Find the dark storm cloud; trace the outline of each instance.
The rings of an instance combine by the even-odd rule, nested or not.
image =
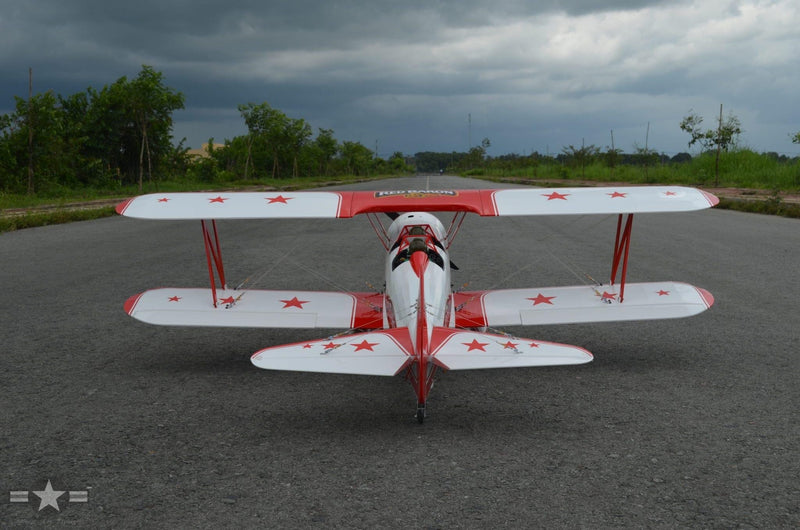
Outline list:
[[[386,150],[463,149],[468,142],[467,116],[471,114],[473,143],[489,135],[496,153],[579,143],[605,144],[612,127],[626,150],[641,138],[648,122],[659,149],[674,151],[686,148],[677,123],[690,108],[710,117],[721,102],[741,115],[751,145],[791,152],[786,136],[800,121],[794,102],[800,75],[791,65],[800,53],[796,28],[800,20],[797,7],[789,0],[754,3],[734,0],[668,2],[627,0],[589,1],[474,1],[435,0],[406,2],[366,1],[141,1],[112,4],[95,0],[0,3],[0,113],[13,107],[13,96],[27,94],[27,68],[34,67],[34,88],[66,94],[111,83],[122,75],[133,77],[145,63],[164,73],[168,85],[185,93],[187,109],[176,113],[176,137],[186,136],[193,146],[213,135],[217,140],[245,132],[236,104],[266,101],[295,117],[304,117],[315,127],[334,128],[338,137],[373,144],[377,139]]]

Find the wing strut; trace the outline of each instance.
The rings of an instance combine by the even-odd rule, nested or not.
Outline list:
[[[389,246],[388,235],[379,218],[377,214],[373,213],[367,213],[366,215],[372,227],[381,243],[384,247],[386,251],[389,251]]]
[[[619,303],[623,301],[630,245],[631,233],[633,218],[633,214],[627,214],[624,230],[622,226],[623,218],[623,214],[620,214],[618,218],[615,241],[610,282],[611,286],[615,284],[619,267],[621,261],[622,266],[620,278],[620,284]]]
[[[450,247],[463,222],[466,217],[467,213],[465,210],[456,212],[452,221],[448,229],[446,236],[446,240],[447,250]]]
[[[213,306],[217,308],[216,285],[214,267],[216,267],[217,276],[219,277],[220,284],[223,289],[227,288],[225,277],[220,244],[215,219],[208,222],[205,220],[201,220],[205,248],[211,289]]]

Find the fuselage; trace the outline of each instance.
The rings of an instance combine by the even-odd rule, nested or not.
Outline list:
[[[387,230],[390,246],[385,265],[386,293],[385,306],[387,327],[408,327],[417,355],[427,355],[426,345],[430,340],[433,326],[452,326],[453,314],[450,274],[450,262],[447,252],[446,230],[438,218],[431,214],[422,212],[413,212],[400,215]]]

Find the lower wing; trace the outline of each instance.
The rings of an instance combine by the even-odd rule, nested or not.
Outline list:
[[[147,291],[132,297],[125,304],[125,310],[130,316],[147,323],[161,325],[284,328],[324,328],[377,329],[383,328],[383,295],[379,293],[361,293],[302,291],[247,290],[216,290],[216,299],[212,298],[212,291],[207,288],[160,288]]]
[[[708,309],[714,302],[713,296],[707,291],[688,284],[676,282],[653,282],[649,283],[629,283],[625,284],[624,299],[620,301],[619,286],[584,286],[497,290],[456,293],[454,302],[456,307],[456,327],[467,328],[491,326],[552,324],[676,318],[692,316]]]

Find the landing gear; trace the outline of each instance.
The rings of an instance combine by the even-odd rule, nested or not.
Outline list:
[[[416,416],[415,416],[419,424],[423,423],[426,416],[426,408],[425,403],[419,403],[418,406]]]

